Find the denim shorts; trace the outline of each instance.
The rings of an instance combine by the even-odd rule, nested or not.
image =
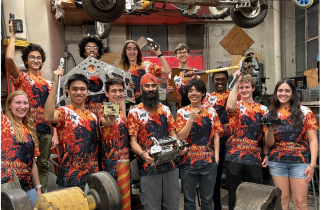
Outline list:
[[[274,176],[283,177],[298,178],[305,178],[307,177],[307,173],[305,176],[304,173],[306,169],[310,164],[311,163],[293,163],[275,162],[269,161],[268,166],[269,164],[269,170],[271,175]]]

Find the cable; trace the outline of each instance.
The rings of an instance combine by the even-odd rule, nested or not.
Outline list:
[[[126,13],[122,13],[125,14],[129,14],[135,11],[138,7],[142,5],[142,2],[139,2],[139,4],[135,9],[130,12]],[[138,3],[138,2],[137,1],[137,3]]]
[[[291,18],[284,15],[279,11],[273,8],[272,4],[268,1],[267,0],[268,5],[269,3],[273,10],[274,10],[279,13],[286,18],[290,19],[294,19],[294,20],[297,18]]]
[[[189,6],[188,4],[186,8],[186,9],[182,9],[170,3],[169,2],[170,5],[178,9],[179,10],[185,11],[186,10]]]

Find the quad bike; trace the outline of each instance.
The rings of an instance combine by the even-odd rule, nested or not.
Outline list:
[[[101,39],[106,38],[109,34],[111,27],[111,22],[117,20],[121,15],[130,13],[137,14],[135,11],[139,6],[148,9],[148,13],[153,12],[154,3],[159,2],[171,4],[176,4],[182,16],[194,19],[223,19],[230,15],[235,24],[243,28],[253,28],[260,24],[264,19],[268,11],[268,4],[267,0],[156,0],[152,1],[142,0],[81,0],[83,8],[88,15],[95,20],[96,32]],[[292,0],[293,4],[300,9],[305,9],[309,7],[313,4],[313,0]],[[196,14],[202,6],[209,7],[210,15],[206,15]],[[124,13],[126,4],[130,4],[131,1],[131,9]],[[138,6],[134,6],[136,2],[140,4]]]

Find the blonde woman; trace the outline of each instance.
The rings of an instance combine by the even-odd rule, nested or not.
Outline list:
[[[5,116],[1,110],[1,184],[13,181],[13,170],[16,174],[22,188],[27,194],[33,206],[34,206],[37,198],[41,193],[41,187],[39,179],[38,170],[35,160],[35,156],[39,156],[38,140],[36,136],[36,130],[34,126],[34,122],[31,116],[30,102],[26,93],[20,90],[10,93],[6,102],[6,114]]]

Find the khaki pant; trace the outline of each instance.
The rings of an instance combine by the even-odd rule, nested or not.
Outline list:
[[[49,169],[49,161],[51,144],[52,134],[45,134],[37,133],[37,137],[39,142],[39,148],[40,156],[37,157],[37,164],[39,176],[40,184],[42,185],[41,189],[43,194],[47,192],[48,183]]]

